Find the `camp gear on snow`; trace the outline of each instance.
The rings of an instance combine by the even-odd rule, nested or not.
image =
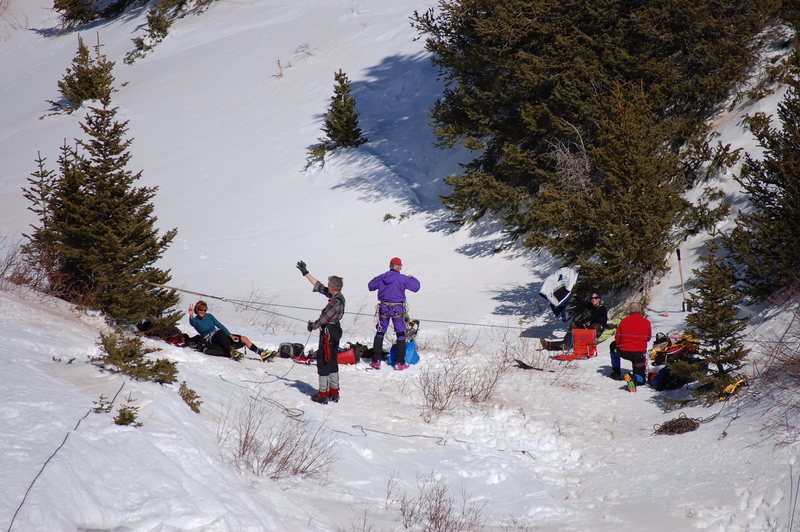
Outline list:
[[[566,304],[572,294],[572,290],[578,277],[578,273],[574,269],[565,267],[560,269],[555,273],[547,277],[540,288],[539,295],[548,301],[554,314],[561,317],[562,321],[567,322],[566,308]]]
[[[722,401],[727,400],[730,396],[735,394],[741,387],[749,385],[749,380],[743,376],[738,378],[732,383],[727,386],[720,395],[719,399],[717,400]]]
[[[596,356],[597,352],[596,331],[593,329],[572,329],[571,341],[571,345],[565,353],[550,357],[556,360],[574,360],[587,359]]]
[[[415,342],[405,342],[405,358],[403,363],[407,365],[419,363],[420,357],[416,349]],[[397,354],[397,343],[391,347],[387,364],[394,366],[399,361],[399,358]]]
[[[280,344],[278,349],[278,353],[281,358],[290,358],[302,355],[304,350],[303,344],[297,343],[293,343],[285,342]]]
[[[348,344],[346,348],[340,348],[338,354],[338,364],[355,364],[359,361],[356,356],[354,347]]]

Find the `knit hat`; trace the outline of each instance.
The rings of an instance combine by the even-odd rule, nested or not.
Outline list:
[[[397,257],[395,257],[390,260],[390,267],[397,265],[403,266],[401,259]]]

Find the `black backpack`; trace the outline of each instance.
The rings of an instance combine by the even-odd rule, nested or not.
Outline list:
[[[303,355],[304,351],[304,345],[299,343],[290,343],[280,343],[278,350],[278,355],[282,358],[291,358]]]

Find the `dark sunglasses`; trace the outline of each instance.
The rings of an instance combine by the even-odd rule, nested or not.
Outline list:
[[[602,298],[598,296],[593,296],[589,298],[592,300],[599,300]]]

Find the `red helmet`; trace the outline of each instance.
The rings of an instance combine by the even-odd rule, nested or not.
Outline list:
[[[390,268],[393,266],[397,265],[401,266],[403,265],[401,259],[397,257],[395,257],[390,260]]]

